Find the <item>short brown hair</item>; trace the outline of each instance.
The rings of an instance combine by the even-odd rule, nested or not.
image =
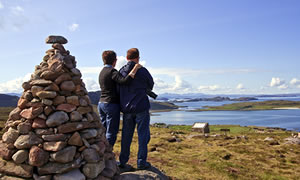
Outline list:
[[[132,48],[128,50],[127,53],[127,59],[135,59],[139,57],[139,50],[136,48]]]
[[[114,51],[110,50],[107,50],[102,53],[102,57],[104,64],[112,65],[117,59],[116,57],[116,53]]]

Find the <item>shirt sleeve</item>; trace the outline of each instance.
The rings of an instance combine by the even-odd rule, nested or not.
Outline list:
[[[145,67],[145,74],[147,85],[147,89],[148,89],[152,90],[154,85],[153,77],[151,75],[147,69]]]
[[[133,79],[132,77],[128,75],[125,77],[124,77],[115,69],[113,69],[112,72],[112,80],[118,83],[119,84],[126,84],[130,83]]]

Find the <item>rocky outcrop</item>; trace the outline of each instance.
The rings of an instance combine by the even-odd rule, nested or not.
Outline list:
[[[0,143],[0,174],[7,179],[21,179],[25,178],[38,179],[72,180],[73,179],[113,179],[118,177],[119,173],[114,156],[105,137],[105,129],[100,122],[98,115],[94,112],[84,84],[81,79],[81,73],[76,67],[76,61],[74,56],[62,46],[68,42],[63,36],[50,36],[46,39],[46,43],[52,44],[52,48],[47,51],[45,56],[40,64],[36,66],[30,80],[23,83],[24,92],[18,101],[17,107],[10,113],[4,129],[5,132]]]

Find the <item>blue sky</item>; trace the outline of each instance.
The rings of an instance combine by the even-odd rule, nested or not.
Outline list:
[[[65,36],[70,42],[64,46],[77,58],[78,68],[82,71],[84,81],[88,90],[99,90],[98,79],[98,74],[102,67],[101,53],[105,50],[112,49],[118,54],[118,68],[127,62],[124,57],[128,48],[139,47],[142,63],[151,72],[155,80],[155,92],[160,93],[168,92],[173,93],[246,94],[299,93],[300,87],[300,1],[294,0],[215,0],[211,1],[203,0],[113,0],[109,1],[99,0],[89,0],[85,1],[73,0],[0,0],[0,58],[1,66],[0,93],[15,92],[22,92],[21,83],[29,78],[35,66],[41,62],[46,50],[51,47],[43,42],[47,36],[52,34]]]

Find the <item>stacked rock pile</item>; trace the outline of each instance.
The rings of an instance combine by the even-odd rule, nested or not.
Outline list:
[[[32,179],[48,180],[52,179],[56,180],[113,179],[118,178],[119,172],[110,146],[105,137],[105,129],[100,122],[96,113],[94,112],[84,84],[82,81],[80,72],[76,67],[75,57],[62,46],[68,42],[63,36],[50,36],[46,39],[46,43],[51,44],[53,48],[48,50],[41,63],[35,67],[35,71],[28,82],[23,83],[24,92],[18,102],[18,107],[11,112],[5,126],[5,131],[0,142],[0,172],[2,176],[23,179],[34,178]]]

